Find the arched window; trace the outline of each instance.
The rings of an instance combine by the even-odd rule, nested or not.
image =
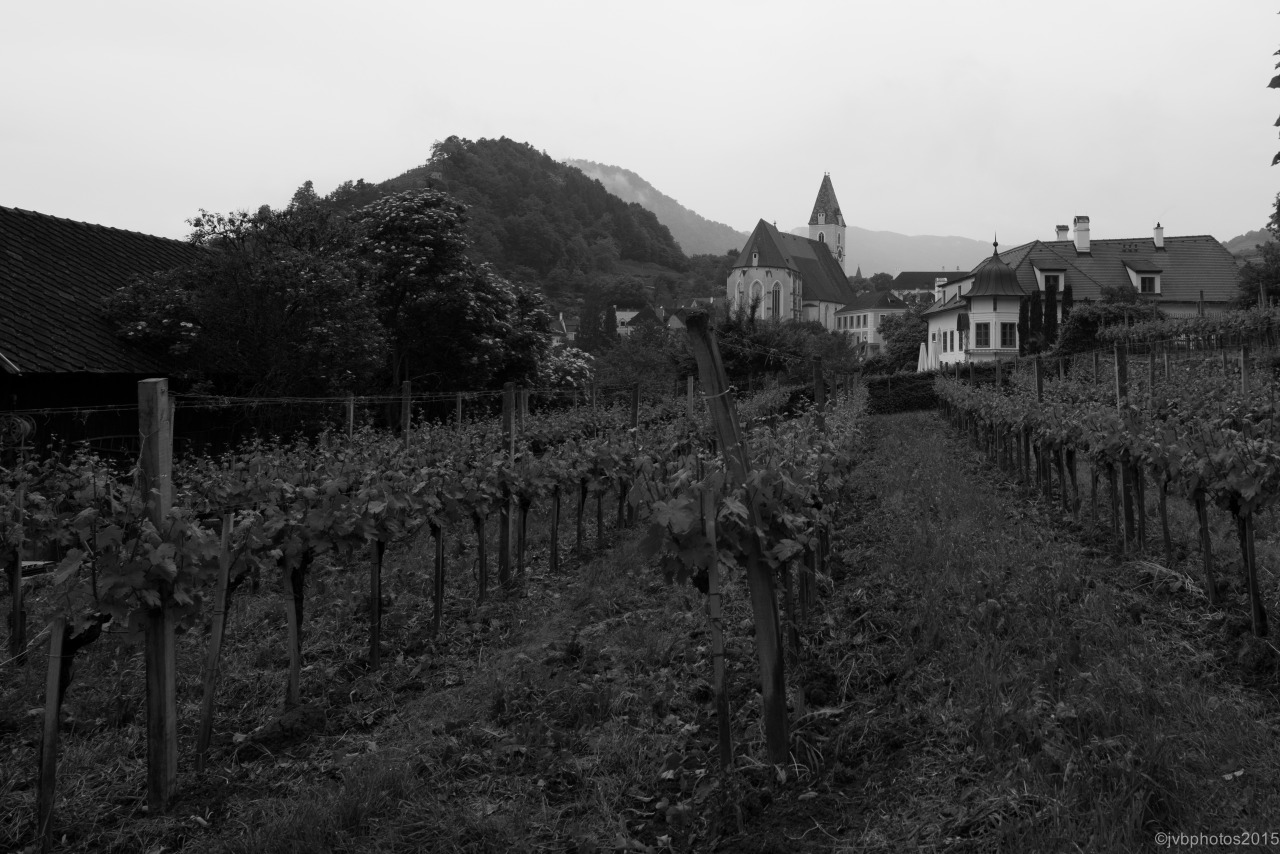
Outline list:
[[[825,233],[821,232],[820,231],[818,238],[818,242],[823,243],[825,243]]]
[[[781,319],[781,289],[780,284],[775,283],[772,292],[771,317],[777,319]]]
[[[754,280],[751,286],[751,308],[753,316],[761,304],[763,295],[762,284],[759,280]]]

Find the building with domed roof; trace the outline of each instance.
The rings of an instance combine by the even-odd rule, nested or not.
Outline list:
[[[933,369],[965,361],[987,361],[1017,357],[1019,349],[1018,324],[1021,301],[1026,297],[1015,271],[1000,256],[997,243],[993,243],[993,254],[968,275],[947,282],[939,287],[938,300],[922,314],[928,325],[923,369]]]

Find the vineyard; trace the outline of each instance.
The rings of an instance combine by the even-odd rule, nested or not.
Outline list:
[[[1235,525],[1248,593],[1253,633],[1260,637],[1268,634],[1268,617],[1257,573],[1255,518],[1280,498],[1280,426],[1276,409],[1277,317],[1274,311],[1250,311],[1207,317],[1153,321],[1102,330],[1099,337],[1111,347],[1045,362],[1027,359],[1004,374],[999,365],[990,385],[941,377],[936,390],[955,426],[967,432],[995,464],[1039,488],[1048,500],[1060,499],[1062,508],[1078,520],[1083,503],[1078,464],[1088,464],[1088,518],[1099,522],[1099,481],[1105,480],[1103,511],[1118,547],[1125,553],[1145,553],[1153,544],[1147,526],[1159,525],[1159,542],[1167,565],[1175,562],[1167,499],[1173,495],[1195,508],[1204,592],[1211,604],[1218,604],[1221,584],[1216,575],[1209,516],[1211,505],[1224,510]]]
[[[638,389],[589,405],[532,412],[510,387],[500,416],[385,432],[349,427],[306,440],[254,440],[231,452],[172,460],[172,419],[183,416],[160,379],[140,384],[138,414],[144,445],[137,463],[122,465],[85,448],[30,458],[18,450],[0,482],[0,505],[11,601],[8,670],[19,679],[5,705],[26,705],[45,670],[44,693],[35,752],[16,748],[0,785],[10,803],[3,832],[7,848],[39,840],[46,850],[77,845],[65,830],[83,806],[70,797],[89,770],[59,762],[59,733],[85,724],[60,713],[89,663],[92,689],[114,695],[95,726],[130,730],[140,696],[146,715],[145,762],[145,813],[161,817],[221,764],[271,752],[272,740],[313,715],[318,673],[391,669],[412,683],[454,630],[449,614],[475,614],[496,599],[512,605],[538,562],[540,583],[549,583],[607,548],[612,530],[633,528],[669,582],[691,580],[706,593],[713,652],[720,766],[732,764],[735,749],[721,629],[722,585],[745,573],[754,619],[767,755],[784,764],[790,752],[783,646],[794,656],[822,583],[832,509],[858,459],[863,421],[862,395],[844,387],[829,404],[820,377],[814,406],[808,388],[767,389],[734,405],[710,338],[703,379],[705,406],[691,408],[691,398],[641,402]],[[285,714],[252,734],[226,732],[221,716],[236,705],[221,686],[245,681],[223,663],[240,630],[230,616],[278,596],[284,618],[279,677],[258,696]],[[349,617],[338,633],[359,645],[353,649],[309,636],[317,605],[330,633],[335,612]],[[136,749],[114,759],[131,769],[134,792],[143,782]],[[129,652],[142,647],[145,673]],[[418,662],[404,674],[406,655]]]

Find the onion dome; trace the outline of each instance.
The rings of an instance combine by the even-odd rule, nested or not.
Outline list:
[[[964,295],[968,298],[984,296],[1025,296],[1024,291],[1018,282],[1016,272],[998,256],[998,243],[993,242],[993,254],[976,273],[974,286]]]

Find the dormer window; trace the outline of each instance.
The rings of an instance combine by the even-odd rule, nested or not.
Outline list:
[[[1154,275],[1144,275],[1140,277],[1140,293],[1145,294],[1155,294],[1159,293],[1158,282],[1158,277]]]
[[[1129,276],[1130,282],[1136,291],[1145,296],[1158,296],[1162,293],[1161,284],[1161,269],[1147,259],[1124,259],[1123,263]]]
[[[825,212],[818,212],[818,224],[821,225],[825,224]]]

